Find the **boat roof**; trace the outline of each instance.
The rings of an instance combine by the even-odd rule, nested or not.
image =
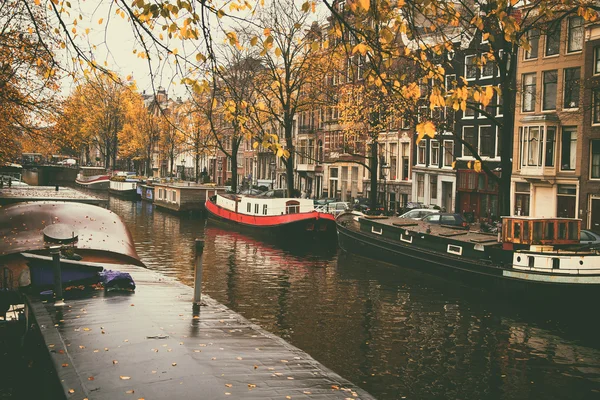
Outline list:
[[[118,215],[104,208],[88,204],[71,202],[49,201],[18,203],[0,208],[0,238],[0,256],[44,249],[46,245],[44,238],[44,230],[47,226],[55,224],[62,224],[69,227],[78,238],[76,249],[97,251],[116,254],[124,256],[134,264],[143,265],[139,259],[130,232]]]
[[[311,199],[293,198],[266,196],[263,194],[258,195],[248,194],[223,193],[219,193],[218,195],[229,199],[234,200],[237,198],[248,198],[265,199],[269,199],[285,201],[291,200],[304,201],[309,200],[312,202],[314,201]]]
[[[424,221],[394,217],[383,217],[359,216],[358,218],[372,222],[376,224],[392,226],[399,229],[404,229],[410,232],[416,233],[431,234],[454,240],[480,244],[486,246],[499,245],[497,234],[482,233],[459,228],[454,226],[433,224],[428,223]],[[348,220],[357,221],[354,214],[348,213],[339,216],[337,221]],[[431,231],[427,232],[428,227]]]
[[[578,221],[582,220],[577,218],[555,217],[546,217],[524,216],[503,216],[500,218],[504,219],[523,220],[539,221],[556,220]]]

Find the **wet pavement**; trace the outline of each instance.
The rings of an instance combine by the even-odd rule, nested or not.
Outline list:
[[[80,399],[180,399],[203,398],[211,399],[232,398],[257,399],[369,399],[373,397],[325,367],[304,352],[256,325],[207,296],[203,296],[204,303],[198,316],[192,312],[192,288],[155,272],[134,266],[121,266],[119,270],[131,273],[137,285],[135,293],[95,291],[82,292],[70,291],[64,307],[56,307],[50,302],[31,299],[32,308],[67,398]]]
[[[98,205],[106,205],[107,199],[96,196],[89,191],[83,191],[63,186],[59,186],[57,191],[55,186],[15,186],[11,188],[3,187],[0,191],[0,205],[5,205],[17,202],[34,201],[62,201],[84,203]]]

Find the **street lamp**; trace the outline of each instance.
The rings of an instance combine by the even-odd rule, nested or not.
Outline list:
[[[391,167],[386,163],[384,163],[381,167],[381,174],[384,180],[384,194],[383,198],[384,212],[386,215],[388,211],[387,192],[387,187],[386,180],[388,171]]]
[[[275,161],[271,161],[269,165],[271,165],[270,166],[272,181],[271,189],[274,189],[275,172],[275,168],[276,164]]]

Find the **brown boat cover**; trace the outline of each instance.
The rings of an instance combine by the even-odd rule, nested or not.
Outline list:
[[[42,250],[48,244],[44,242],[44,228],[52,224],[64,224],[73,228],[73,235],[78,237],[75,246],[75,252],[84,252],[89,251],[96,254],[106,253],[123,259],[133,264],[142,265],[136,252],[130,232],[120,217],[111,211],[94,205],[70,202],[49,202],[36,202],[18,203],[0,208],[0,257],[21,252]]]

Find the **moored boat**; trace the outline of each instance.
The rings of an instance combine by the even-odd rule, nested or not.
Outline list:
[[[17,203],[0,209],[0,235],[4,238],[0,243],[0,264],[6,265],[14,277],[14,286],[27,286],[30,282],[30,270],[28,265],[33,259],[28,253],[49,258],[49,246],[61,246],[63,255],[77,263],[69,262],[69,270],[93,270],[93,263],[108,265],[131,264],[143,266],[137,254],[129,231],[118,215],[104,208],[88,204],[44,201],[40,202]],[[43,264],[50,269],[50,263],[40,263],[43,258],[34,260],[37,266]]]
[[[106,169],[102,167],[81,167],[76,179],[75,182],[79,185],[92,190],[103,190],[109,188],[110,177],[107,173]]]
[[[455,274],[468,278],[483,278],[489,282],[496,282],[516,288],[570,289],[569,292],[600,293],[600,251],[580,244],[580,219],[561,218],[503,217],[501,236],[466,230],[452,226],[430,225],[425,222],[395,218],[359,216],[347,212],[336,219],[339,245],[345,251],[401,266]]]
[[[335,219],[333,215],[316,211],[313,200],[296,198],[281,198],[232,194],[217,194],[206,201],[205,207],[210,219],[259,233],[278,236],[277,237],[294,239],[308,236],[317,238],[329,235],[333,236],[335,232]]]
[[[109,188],[109,192],[110,194],[130,199],[136,199],[140,197],[138,190],[138,184],[140,181],[140,179],[134,176],[134,173],[120,173],[110,179]]]

